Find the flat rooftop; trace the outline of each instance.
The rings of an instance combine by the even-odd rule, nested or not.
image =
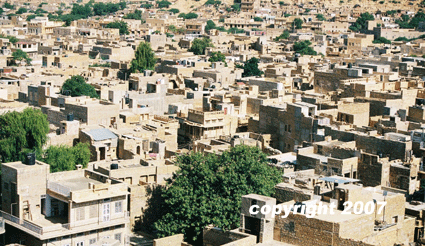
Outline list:
[[[77,178],[65,179],[55,182],[70,189],[70,191],[76,191],[88,189],[88,185],[89,183],[98,184],[105,184],[94,179],[83,177],[79,177]]]

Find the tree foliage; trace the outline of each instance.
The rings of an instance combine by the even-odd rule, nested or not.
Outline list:
[[[51,146],[45,151],[40,160],[50,165],[50,171],[53,172],[67,171],[71,170],[75,170],[77,164],[81,164],[85,168],[90,160],[90,151],[88,143],[78,143],[76,146],[72,147],[65,146],[61,145],[62,146]]]
[[[177,16],[182,18],[185,19],[194,19],[198,18],[198,16],[196,13],[192,13],[184,14],[186,13],[181,13]]]
[[[158,8],[169,8],[169,7],[172,3],[168,1],[164,0],[159,1],[155,2],[157,3]]]
[[[380,37],[378,38],[373,41],[373,43],[378,44],[376,43],[391,44],[391,41],[383,37]]]
[[[302,29],[303,20],[299,18],[295,18],[293,24],[293,28],[298,29]]]
[[[310,47],[311,43],[309,40],[305,40],[303,41],[295,42],[293,45],[294,52],[303,55],[317,55],[317,52],[315,51]]]
[[[9,39],[9,42],[13,44],[14,44],[19,41],[19,39],[13,36],[6,36],[2,34],[0,34],[0,38],[5,38]]]
[[[275,38],[275,41],[278,41],[282,39],[288,39],[290,35],[290,32],[287,30],[285,30],[282,34]]]
[[[142,17],[142,13],[141,11],[136,9],[134,12],[126,14],[123,18],[126,19],[132,19],[139,20],[143,20]]]
[[[20,49],[16,49],[12,54],[13,60],[16,65],[16,61],[22,62],[20,61],[25,60],[28,66],[29,65],[30,65],[32,60],[33,59],[29,58],[28,54],[22,50]]]
[[[28,10],[26,8],[22,7],[20,7],[15,13],[18,15],[20,15],[24,13],[27,13]]]
[[[141,42],[137,48],[135,54],[135,58],[131,61],[130,70],[132,73],[141,72],[145,70],[153,70],[155,66],[156,62],[155,54],[154,53],[150,45],[150,43],[145,42]]]
[[[118,3],[93,3],[93,1],[89,1],[88,3],[79,5],[81,4],[74,3],[70,13],[65,15],[60,15],[62,14],[56,15],[50,14],[48,15],[49,19],[53,20],[57,20],[64,21],[66,26],[70,26],[71,22],[79,19],[85,19],[92,16],[96,15],[100,15],[100,16],[112,14],[118,11],[126,8],[126,2],[122,1]]]
[[[241,197],[247,194],[254,193],[267,196],[273,195],[274,186],[281,181],[281,175],[279,171],[267,164],[266,155],[257,148],[240,145],[220,155],[195,153],[179,156],[177,162],[180,168],[168,183],[168,189],[161,194],[164,202],[160,210],[165,213],[153,226],[159,236],[163,237],[183,232],[187,241],[191,243],[200,243],[203,227],[212,224],[225,230],[236,228],[239,224],[240,216],[238,212],[241,208]]]
[[[319,21],[326,21],[326,18],[322,15],[324,14],[317,14],[316,17]]]
[[[169,10],[168,11],[174,14],[176,14],[180,12],[180,10],[175,8],[173,8]]]
[[[224,62],[226,67],[227,65],[226,58],[224,54],[219,51],[217,52],[212,52],[212,53],[209,59],[210,62]]]
[[[119,29],[119,34],[122,35],[127,35],[131,32],[128,31],[128,24],[124,21],[116,21],[109,23],[104,27],[109,28]]]
[[[61,90],[61,94],[65,95],[69,95],[73,97],[80,96],[84,95],[93,98],[99,98],[98,94],[96,92],[95,88],[91,85],[86,83],[86,81],[82,76],[78,75],[74,76],[70,77],[72,78],[66,80],[63,85]]]
[[[0,115],[0,157],[2,162],[10,162],[22,160],[23,154],[32,151],[40,152],[47,139],[47,134],[49,131],[49,124],[47,120],[47,116],[42,113],[39,109],[28,108],[21,112],[15,112],[17,111],[10,112]]]
[[[11,9],[15,9],[15,5],[10,4],[9,2],[5,2],[3,5],[4,8]]]
[[[222,2],[218,0],[207,0],[204,5],[208,6],[210,5],[219,6]]]
[[[195,39],[192,43],[192,45],[189,50],[189,51],[194,53],[196,55],[204,55],[207,47],[213,47],[213,45],[210,38],[205,37],[201,39],[199,38]]]
[[[95,15],[99,15],[101,16],[111,14],[116,12],[120,10],[121,8],[122,7],[118,4],[110,3],[104,3],[101,2],[93,4],[93,14]]]
[[[235,5],[234,3],[231,7],[234,12],[240,12],[241,9],[240,4],[235,3]]]
[[[208,20],[205,27],[205,31],[207,32],[212,29],[216,29],[216,25],[212,20]]]
[[[399,37],[394,40],[395,41],[403,41],[407,42],[411,40],[405,37]]]
[[[261,22],[264,20],[260,17],[257,17],[257,16],[252,19],[257,22]]]
[[[375,19],[373,15],[367,12],[363,13],[362,13],[359,18],[357,18],[356,22],[348,28],[351,30],[356,32],[367,29],[367,25],[368,21],[373,20]]]
[[[259,59],[258,59],[254,57],[250,59],[242,65],[238,65],[235,67],[244,69],[244,71],[242,75],[244,77],[257,76],[261,76],[264,72],[259,69],[258,67]]]

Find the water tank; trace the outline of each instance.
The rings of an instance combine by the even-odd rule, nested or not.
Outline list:
[[[346,67],[351,68],[353,67],[353,64],[352,63],[348,63],[348,66]]]
[[[116,163],[112,163],[110,167],[111,170],[115,170],[118,169],[118,164]]]
[[[67,115],[67,121],[73,121],[74,120],[74,116],[73,113],[71,113]]]
[[[27,157],[26,160],[26,164],[29,165],[35,165],[36,157],[35,153],[28,153],[26,157]]]

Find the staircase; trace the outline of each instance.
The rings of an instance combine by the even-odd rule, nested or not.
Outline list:
[[[30,209],[30,205],[28,200],[24,200],[26,201],[23,201],[23,207],[24,217],[27,216],[27,219],[31,221],[32,221],[32,214]]]

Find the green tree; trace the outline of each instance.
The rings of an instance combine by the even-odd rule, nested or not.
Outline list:
[[[419,23],[425,21],[425,13],[424,13],[420,11],[416,13],[414,17],[410,20],[409,25],[410,28],[417,28],[419,25]]]
[[[286,5],[285,4],[285,2],[283,1],[279,1],[279,5],[282,6]]]
[[[232,27],[228,29],[227,32],[230,33],[235,34],[240,33],[244,33],[245,31],[244,29],[240,29],[236,27]]]
[[[227,64],[225,55],[223,54],[219,51],[217,52],[212,52],[212,53],[209,59],[210,62],[224,62],[226,67],[227,67]]]
[[[90,160],[90,156],[91,152],[87,143],[79,143],[73,147],[63,146],[65,145],[57,146],[51,146],[45,151],[40,160],[50,165],[50,170],[53,174],[55,172],[75,170],[77,164],[81,164],[85,169]]]
[[[179,13],[181,11],[179,9],[173,8],[168,11],[171,12],[175,14]]]
[[[61,94],[64,95],[69,95],[73,97],[80,96],[84,95],[93,98],[99,98],[98,94],[96,92],[95,88],[91,85],[86,83],[86,81],[83,76],[78,75],[74,76],[73,76],[65,81],[61,89]]]
[[[82,18],[86,18],[93,15],[93,12],[91,4],[88,3],[84,5],[74,4],[73,6],[70,14],[74,16],[78,19],[78,17]]]
[[[127,23],[124,21],[113,21],[115,22],[108,23],[106,26],[106,28],[110,28],[119,29],[119,34],[122,35],[127,35],[129,34],[128,27]]]
[[[395,41],[402,41],[406,42],[410,41],[408,38],[404,37],[399,37],[394,40]]]
[[[234,4],[231,6],[234,12],[240,12],[241,8],[240,9],[240,4],[234,3],[236,4]]]
[[[262,22],[264,20],[260,17],[254,17],[253,20],[258,22]]]
[[[298,53],[302,55],[317,55],[317,52],[315,51],[310,47],[311,43],[309,40],[303,40],[305,41],[296,42],[293,44],[293,48],[295,53]]]
[[[205,31],[207,32],[212,29],[216,29],[216,25],[212,20],[208,20],[205,27]]]
[[[189,51],[194,53],[196,55],[204,55],[207,47],[213,47],[213,45],[210,39],[206,37],[205,37],[201,39],[199,38],[195,39],[192,43],[192,45],[189,50]]]
[[[168,30],[174,33],[174,31],[175,33],[177,29],[174,25],[170,25],[169,27],[168,25]]]
[[[155,66],[156,62],[155,54],[154,53],[150,45],[150,43],[145,42],[141,42],[137,48],[137,49],[135,53],[135,58],[131,61],[130,70],[133,73],[141,72],[145,70],[153,70]]]
[[[0,34],[0,38],[5,38],[9,39],[9,42],[13,44],[14,44],[19,41],[19,39],[13,36],[6,36],[2,34]]]
[[[143,4],[139,7],[149,9],[153,7],[153,5],[149,3],[145,3],[147,4]]]
[[[136,9],[134,12],[126,14],[123,18],[125,19],[129,19],[142,20],[142,13],[141,11]]]
[[[179,233],[184,233],[186,240],[192,244],[202,244],[202,232],[205,226],[212,224],[225,230],[233,229],[238,227],[240,219],[239,213],[241,206],[241,196],[253,193],[272,197],[275,185],[281,181],[281,174],[276,168],[268,166],[265,154],[255,147],[239,145],[228,151],[223,152],[222,155],[194,153],[179,156],[176,163],[180,168],[167,183],[169,188],[161,194],[163,202],[161,209],[165,214],[157,221],[153,225],[159,237],[167,236]]]
[[[391,41],[383,37],[380,37],[376,39],[372,42],[376,44],[378,43],[391,44]]]
[[[290,32],[287,30],[285,30],[282,34],[275,38],[275,41],[278,41],[282,39],[288,39],[290,35]]]
[[[13,5],[7,2],[6,1],[3,5],[4,8],[11,9],[15,9],[15,5]]]
[[[319,21],[326,21],[326,18],[322,15],[324,14],[317,14],[316,17]]]
[[[302,28],[303,20],[299,18],[295,18],[293,24],[292,23],[293,27],[293,28],[297,29],[301,29]]]
[[[22,155],[30,151],[40,152],[47,139],[47,135],[49,131],[49,123],[46,115],[42,113],[40,109],[27,108],[22,112],[15,112],[17,111],[10,112],[0,115],[0,157],[2,162],[10,162],[22,160]]]
[[[156,2],[159,9],[160,8],[169,8],[169,7],[172,3],[168,1],[164,0],[160,1],[158,1]]]
[[[27,12],[27,9],[23,7],[20,7],[16,12],[17,15],[20,15]]]
[[[194,19],[198,18],[198,14],[194,13],[189,13],[185,15],[184,18],[185,19]]]
[[[16,65],[16,61],[22,62],[20,61],[25,60],[28,66],[29,65],[30,65],[32,60],[33,59],[29,58],[27,53],[20,49],[18,49],[12,53],[13,60]]]
[[[367,25],[368,21],[373,20],[374,20],[374,16],[371,14],[367,12],[363,13],[362,13],[359,18],[357,18],[356,22],[348,28],[351,30],[356,32],[367,29]]]
[[[259,59],[258,59],[254,57],[245,62],[243,66],[241,65],[237,65],[237,68],[243,68],[244,70],[243,74],[241,75],[244,77],[257,76],[261,76],[264,72],[259,69],[258,67]]]

